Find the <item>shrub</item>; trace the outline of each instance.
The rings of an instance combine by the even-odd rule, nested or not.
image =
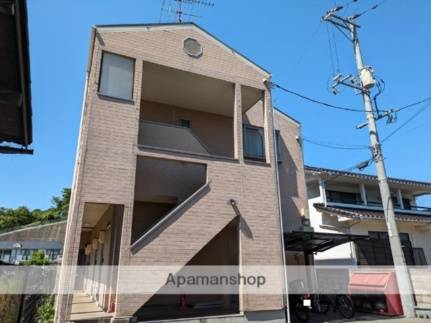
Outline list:
[[[43,323],[53,323],[54,321],[54,316],[55,312],[54,307],[54,303],[53,296],[46,296],[43,300],[41,304],[39,306],[37,310],[37,316],[38,322]]]

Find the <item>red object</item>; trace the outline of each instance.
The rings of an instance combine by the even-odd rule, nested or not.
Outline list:
[[[391,316],[403,315],[402,305],[397,284],[395,273],[390,271],[386,272],[356,272],[351,275],[349,283],[349,293],[351,294],[357,308],[364,311]]]
[[[116,297],[114,296],[111,302],[110,307],[108,311],[109,312],[115,312],[115,303]]]

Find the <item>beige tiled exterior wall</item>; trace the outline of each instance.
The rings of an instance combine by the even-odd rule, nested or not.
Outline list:
[[[294,230],[299,230],[302,223],[302,219],[308,215],[308,205],[304,169],[304,164],[301,143],[301,128],[298,123],[279,111],[274,110],[274,121],[275,129],[280,131],[280,150],[279,175],[281,202],[283,217],[284,231],[287,232]]]
[[[301,127],[299,123],[293,119],[274,108],[274,126],[276,131],[279,131],[280,137],[280,159],[278,164],[281,202],[284,231],[287,232],[294,230],[299,230],[302,224],[302,220],[307,214],[308,203],[307,199],[303,157],[301,143]],[[263,107],[260,101],[255,106],[245,113],[244,122],[245,123],[259,127],[263,127]]]
[[[230,117],[188,109],[152,102],[146,101],[142,101],[141,108],[141,120],[146,120],[177,125],[179,124],[180,119],[185,119],[190,120],[192,132],[208,151],[210,154],[231,157],[233,157],[233,119]],[[217,140],[214,140],[215,133],[217,136]],[[232,109],[234,103],[232,99]]]
[[[64,264],[76,264],[84,206],[86,202],[115,204],[124,206],[124,212],[119,265],[130,265],[185,264],[237,215],[229,203],[229,199],[235,199],[241,216],[240,233],[240,265],[282,265],[283,261],[273,139],[273,115],[270,92],[261,81],[268,75],[194,26],[183,25],[179,27],[166,26],[153,29],[144,27],[100,28],[96,30],[89,69],[88,84],[85,101],[65,246]],[[140,95],[142,74],[142,65],[144,61],[163,65],[224,80],[235,84],[235,105],[233,113],[234,155],[239,158],[231,160],[147,149],[139,149],[137,143],[140,115],[145,114]],[[177,160],[206,164],[210,191],[204,193],[171,224],[132,254],[130,246],[133,211],[136,164],[138,156]],[[240,90],[241,84],[264,90],[262,123],[266,128],[266,163],[244,162],[242,155],[242,120]],[[136,59],[133,102],[123,102],[102,98],[97,94],[98,80],[102,50],[127,56]],[[287,174],[280,174],[288,188],[282,190],[282,196],[288,196],[289,201],[283,204],[283,214],[288,217],[298,215],[302,206],[302,156],[294,135],[300,132],[296,124],[285,121],[285,117],[275,114],[275,123],[282,133],[285,146]],[[245,295],[240,301],[240,310],[247,311],[281,310],[283,306],[283,285],[275,296]],[[149,298],[141,295],[117,296],[115,317],[129,317]],[[187,56],[182,48],[183,40],[188,37],[193,37],[203,45],[204,54],[198,59]],[[63,322],[69,310],[70,297],[58,298],[56,321]],[[63,273],[62,283],[66,282],[70,274]],[[118,283],[124,278],[120,275]]]

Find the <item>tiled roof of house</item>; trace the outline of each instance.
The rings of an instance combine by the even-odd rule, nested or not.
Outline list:
[[[372,210],[355,208],[347,208],[330,206],[326,206],[322,203],[315,203],[314,206],[318,211],[323,212],[327,212],[337,216],[347,217],[355,219],[368,220],[384,220],[385,218],[383,211]],[[411,214],[403,212],[396,212],[395,215],[398,221],[408,222],[412,222],[431,223],[431,215],[421,215]]]
[[[331,176],[342,176],[355,178],[378,182],[377,176],[352,172],[347,171],[324,168],[308,166],[304,167],[306,173],[310,173],[323,174]],[[431,183],[429,182],[418,181],[405,179],[393,178],[388,178],[389,183],[397,184],[412,185],[429,189],[431,189]]]

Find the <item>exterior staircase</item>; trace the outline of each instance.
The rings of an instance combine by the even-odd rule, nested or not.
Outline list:
[[[222,201],[216,192],[211,189],[211,183],[207,183],[179,205],[157,223],[131,246],[131,266],[176,266],[179,270],[184,266],[214,237],[238,215],[227,201]],[[118,297],[124,297],[128,299],[119,303],[128,305],[120,310],[122,315],[132,315],[154,295],[136,294],[134,295],[118,295]],[[165,284],[167,277],[162,277],[159,282],[150,282],[161,287]],[[124,274],[121,279],[126,278]]]

